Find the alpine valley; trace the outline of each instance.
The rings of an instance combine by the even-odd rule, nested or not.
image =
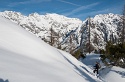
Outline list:
[[[38,13],[34,13],[30,14],[27,16],[25,16],[18,12],[10,11],[3,11],[5,12],[0,12],[0,14],[1,16],[6,18],[9,20],[14,22],[19,25],[23,28],[35,35],[46,42],[53,46],[57,48],[59,48],[68,52],[72,52],[81,48],[85,51],[88,49],[89,41],[89,26],[90,28],[90,39],[91,51],[100,49],[104,49],[105,45],[107,41],[117,42],[121,35],[121,28],[122,24],[121,19],[121,15],[109,13],[110,14],[99,14],[92,18],[88,18],[84,21],[81,20],[76,18],[69,18],[62,15],[60,15],[53,13],[52,14],[48,13],[44,15],[39,15]]]

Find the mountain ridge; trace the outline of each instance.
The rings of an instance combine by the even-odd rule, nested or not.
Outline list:
[[[68,52],[69,52],[73,50],[79,46],[82,46],[83,49],[88,49],[88,34],[89,36],[87,21],[88,21],[88,17],[85,21],[81,21],[80,19],[74,18],[69,18],[62,15],[54,14],[56,13],[52,14],[47,13],[46,15],[39,15],[38,13],[34,13],[30,14],[27,16],[25,16],[18,12],[8,11],[4,11],[6,12],[0,12],[0,15],[16,23],[25,29],[34,34],[38,37],[50,44],[52,43],[50,38],[53,35],[55,43],[53,43],[53,46],[57,47],[61,46],[63,48],[60,48]],[[92,26],[90,27],[91,35],[90,33],[91,41],[90,39],[92,50],[104,49],[106,42],[110,40],[117,42],[116,40],[120,37],[120,35],[119,31],[121,31],[121,18],[120,20],[121,15],[109,13],[110,14],[101,14],[94,16],[96,17],[91,18],[90,17]],[[53,34],[51,35],[51,34],[53,30]]]

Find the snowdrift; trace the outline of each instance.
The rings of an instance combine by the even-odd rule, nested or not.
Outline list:
[[[87,71],[92,71],[87,66],[83,64],[78,61],[73,57],[69,54],[65,52],[58,50],[50,46],[31,34],[14,23],[4,18],[0,17],[0,77],[2,80],[6,80],[10,82],[99,82],[100,80],[93,76],[88,72]]]

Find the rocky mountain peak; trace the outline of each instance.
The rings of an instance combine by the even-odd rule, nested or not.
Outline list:
[[[52,14],[48,13],[44,15],[39,15],[41,14],[35,13],[29,14],[29,16],[25,16],[18,12],[10,11],[6,11],[4,12],[0,12],[0,15],[16,23],[25,29],[36,35],[37,37],[41,37],[40,38],[48,43],[50,43],[50,38],[52,30],[53,32],[53,37],[56,37],[56,39],[54,39],[55,43],[53,43],[53,46],[56,46],[60,44],[63,47],[61,48],[67,50],[65,51],[70,51],[75,49],[82,45],[84,49],[87,49],[88,41],[88,36],[89,32],[88,31],[88,27],[87,22],[89,19],[84,20],[86,21],[81,21],[80,19],[74,18],[69,18],[62,15],[57,14],[53,13]],[[110,14],[99,14],[92,18],[90,18],[91,27],[90,28],[91,46],[93,47],[93,51],[95,49],[100,49],[104,48],[106,42],[110,40],[114,41],[115,43],[120,36],[121,26],[121,15],[109,13]],[[57,38],[58,36],[58,40]]]

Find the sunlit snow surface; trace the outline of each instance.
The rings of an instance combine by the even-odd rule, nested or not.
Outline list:
[[[83,60],[84,59],[79,60],[84,63],[86,65],[91,69],[93,70],[94,69],[93,65],[94,66],[96,61],[99,62],[100,62],[101,68],[99,71],[99,78],[104,82],[125,82],[125,69],[119,67],[113,66],[107,66],[107,67],[100,61],[100,57],[99,54],[89,53],[91,54],[87,54],[85,59]]]
[[[84,64],[78,61],[73,57],[69,54],[63,51],[55,49],[42,41],[35,36],[25,30],[21,28],[17,25],[4,18],[0,17],[0,79],[4,80],[8,80],[10,82],[103,82],[105,79],[105,81],[110,82],[123,82],[123,81],[125,77],[124,72],[125,72],[124,69],[119,68],[117,67],[113,67],[112,70],[104,75],[103,76],[103,80],[101,80],[94,75],[93,75],[92,71],[93,71],[90,67],[96,60],[93,61],[91,58],[90,62],[88,59],[88,64],[86,63]],[[116,76],[118,79],[114,81],[113,78],[114,74],[116,79]],[[96,59],[98,59],[98,56],[93,56]],[[92,56],[88,56],[87,56],[88,58]],[[106,72],[105,70],[103,73]]]
[[[83,67],[91,71],[87,66],[83,64],[78,61],[73,57],[69,54],[65,52],[58,50],[50,46],[39,39],[35,36],[33,35],[21,28],[17,25],[4,18],[0,17],[0,78],[4,80],[7,80],[7,78],[9,82],[96,82],[100,80],[96,78],[96,77],[90,74],[84,69],[81,67]]]

